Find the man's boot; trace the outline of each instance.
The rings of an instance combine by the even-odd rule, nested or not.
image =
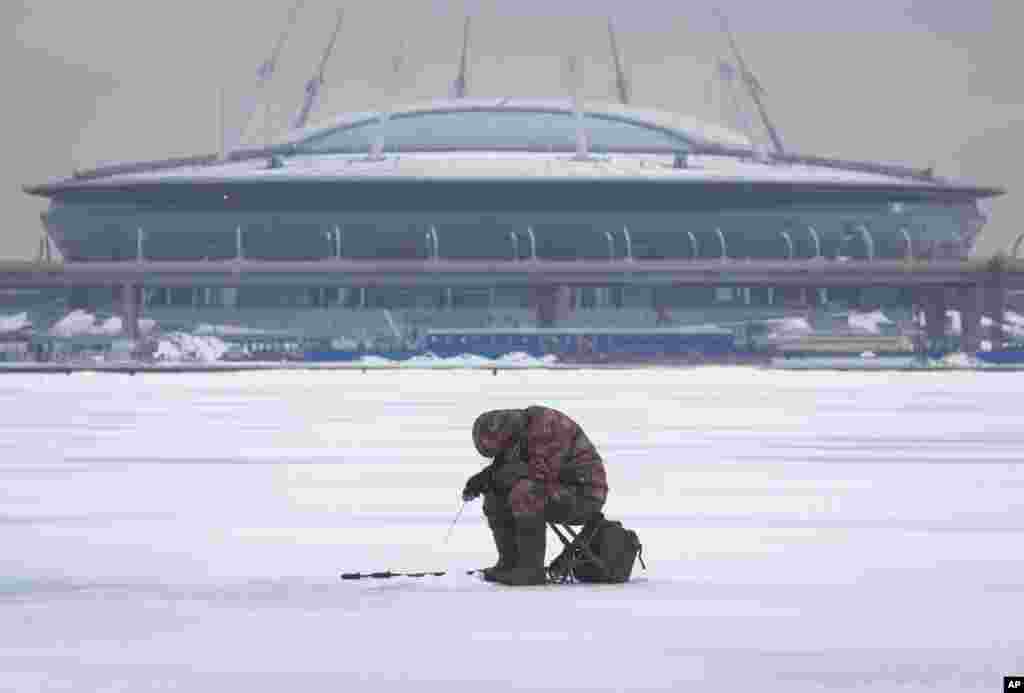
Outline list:
[[[494,581],[494,572],[508,570],[514,567],[517,562],[517,550],[515,526],[511,519],[502,519],[489,517],[487,518],[498,553],[498,562],[493,566],[483,570],[483,576],[486,581]]]
[[[547,578],[545,564],[545,551],[546,527],[543,516],[535,519],[516,521],[516,539],[518,551],[518,559],[515,567],[511,569],[493,572],[494,581],[507,585],[519,586],[547,584]]]

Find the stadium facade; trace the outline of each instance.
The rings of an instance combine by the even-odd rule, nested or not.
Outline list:
[[[675,114],[617,104],[562,100],[453,98],[377,112],[342,114],[320,127],[295,129],[275,145],[187,159],[106,167],[25,189],[52,201],[43,217],[46,233],[68,262],[131,261],[300,261],[402,259],[413,261],[476,260],[529,262],[590,260],[717,259],[727,262],[815,259],[828,263],[967,258],[985,222],[977,204],[1000,190],[940,178],[925,170],[794,155],[777,146],[767,149],[734,130]],[[855,305],[909,308],[910,296],[899,290],[641,286],[614,282],[586,287],[480,286],[380,286],[365,280],[343,287],[318,285],[144,288],[143,310],[156,320],[282,328],[316,336],[401,335],[409,328],[476,326],[645,326],[727,319],[742,321],[803,308],[810,311]],[[72,307],[101,309],[111,292],[78,287],[72,293]]]

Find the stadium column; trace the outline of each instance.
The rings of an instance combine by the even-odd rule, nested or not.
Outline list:
[[[957,293],[958,304],[961,320],[961,352],[974,354],[979,348],[980,342],[981,292],[978,287],[966,286],[959,289]]]
[[[554,286],[539,286],[534,290],[537,298],[536,307],[537,324],[541,327],[550,327],[560,320],[568,319],[571,294],[569,287],[562,285]]]
[[[121,309],[124,332],[129,339],[133,341],[139,339],[139,319],[141,299],[141,287],[133,284],[126,284],[121,287]]]
[[[939,348],[945,338],[946,330],[946,299],[945,290],[941,288],[924,290],[922,296],[926,318],[926,329],[930,349]]]
[[[983,311],[992,321],[989,330],[988,338],[991,343],[991,348],[996,351],[1005,347],[1005,339],[1003,327],[1005,321],[1006,301],[1007,297],[1002,268],[995,265],[989,272],[988,280],[984,288],[984,307]]]

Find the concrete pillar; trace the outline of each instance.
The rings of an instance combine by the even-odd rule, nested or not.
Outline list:
[[[121,287],[121,309],[124,332],[127,337],[134,341],[139,339],[139,322],[141,298],[141,288],[132,284],[126,284]]]
[[[926,331],[930,349],[936,348],[944,341],[946,334],[946,319],[947,303],[944,289],[931,289],[922,292],[926,322]]]
[[[980,348],[981,332],[981,291],[976,287],[961,287],[957,292],[957,305],[960,312],[962,333],[961,338],[961,350],[966,353],[975,353]]]
[[[557,321],[568,319],[571,294],[568,286],[559,285],[557,286],[544,286],[535,288],[537,322],[539,326],[546,327],[553,326]]]
[[[993,351],[1005,348],[1005,336],[1003,332],[1003,325],[1005,321],[1005,316],[1007,292],[1001,281],[997,281],[984,288],[984,314],[992,320],[992,324],[988,329],[987,339],[991,342]]]

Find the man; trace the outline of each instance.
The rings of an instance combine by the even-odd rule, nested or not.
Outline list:
[[[484,579],[510,585],[533,585],[546,583],[545,554],[546,521],[579,524],[603,508],[608,490],[604,462],[580,426],[562,412],[535,405],[524,410],[495,410],[480,415],[474,423],[472,434],[474,445],[482,456],[494,459],[489,466],[469,479],[463,491],[463,499],[468,501],[485,494],[484,511],[500,557],[496,565],[484,571]]]

